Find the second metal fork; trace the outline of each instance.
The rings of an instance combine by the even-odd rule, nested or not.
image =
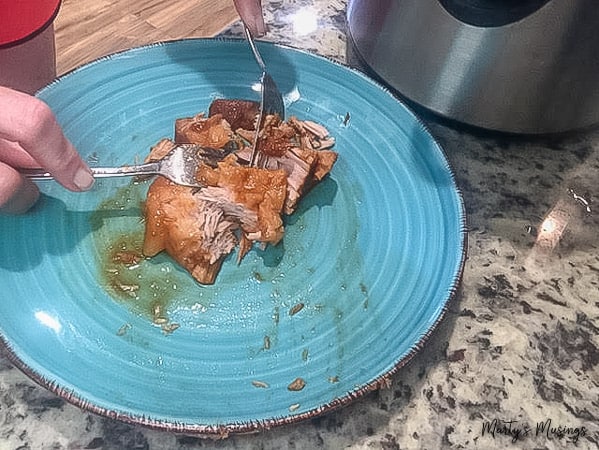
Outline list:
[[[281,93],[272,77],[269,73],[262,57],[255,43],[252,35],[247,26],[244,26],[246,37],[252,51],[254,57],[262,72],[261,79],[261,97],[259,113],[250,161],[250,166],[255,166],[258,152],[257,143],[258,145],[258,138],[264,119],[268,115],[277,114],[283,121],[285,117],[285,108],[283,99]]]

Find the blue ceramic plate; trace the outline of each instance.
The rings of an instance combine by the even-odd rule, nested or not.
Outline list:
[[[143,235],[140,207],[148,185],[127,180],[101,180],[90,193],[74,194],[49,181],[42,185],[43,197],[31,214],[0,218],[4,238],[0,246],[0,332],[14,362],[32,378],[77,405],[100,414],[163,429],[211,434],[254,431],[311,417],[338,407],[381,385],[419,349],[442,316],[461,276],[465,253],[465,221],[462,201],[443,151],[412,112],[380,86],[358,72],[307,53],[263,43],[259,47],[286,98],[288,114],[324,124],[335,138],[339,159],[330,176],[305,197],[298,211],[286,219],[286,234],[280,246],[253,250],[237,266],[234,253],[224,264],[215,286],[200,286],[166,256],[160,256],[123,271],[113,260],[120,250],[138,249]],[[259,98],[252,88],[260,76],[245,41],[185,40],[134,49],[102,59],[75,70],[44,89],[39,96],[51,105],[70,139],[92,165],[121,165],[141,160],[160,138],[172,136],[174,119],[206,111],[213,98]],[[151,320],[156,311],[180,328],[168,334]],[[289,390],[289,386],[298,377],[306,382],[302,390]]]

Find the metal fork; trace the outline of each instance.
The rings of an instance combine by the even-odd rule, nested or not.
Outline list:
[[[223,158],[223,151],[191,144],[180,144],[175,147],[164,157],[159,161],[136,165],[127,165],[120,167],[95,167],[91,168],[92,173],[95,178],[120,177],[147,175],[161,175],[178,184],[191,187],[204,187],[196,178],[197,170],[201,163],[211,164]],[[54,177],[44,169],[18,169],[25,177],[35,180],[50,180]]]
[[[261,55],[258,50],[250,30],[244,25],[245,34],[254,57],[262,72],[261,79],[261,99],[258,119],[251,153],[250,166],[255,166],[258,152],[257,146],[259,133],[266,116],[276,114],[284,121],[285,115],[285,107],[282,95],[274,80],[268,71]]]

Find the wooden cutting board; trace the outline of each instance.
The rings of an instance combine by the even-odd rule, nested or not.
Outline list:
[[[192,37],[212,37],[237,20],[238,16],[231,0],[63,0],[61,9],[55,22],[57,61],[57,73],[62,74],[84,63],[114,52],[137,46],[160,41]]]

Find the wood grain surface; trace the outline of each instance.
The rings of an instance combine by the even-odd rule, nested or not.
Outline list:
[[[55,23],[57,60],[57,74],[62,74],[84,63],[114,52],[137,46],[160,41],[190,37],[209,37],[214,36],[237,20],[238,16],[231,0],[63,0],[62,6]]]

